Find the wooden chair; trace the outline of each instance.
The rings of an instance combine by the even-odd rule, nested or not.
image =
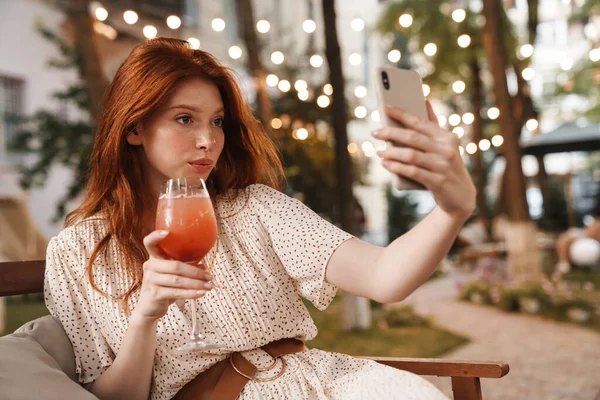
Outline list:
[[[411,372],[420,375],[451,377],[454,400],[483,400],[480,382],[480,378],[501,378],[509,372],[508,364],[501,362],[476,362],[436,359],[401,358],[387,357],[365,357],[386,365]],[[15,262],[8,262],[0,263],[0,297],[22,294],[38,293],[43,291],[45,261],[39,260],[37,261]]]

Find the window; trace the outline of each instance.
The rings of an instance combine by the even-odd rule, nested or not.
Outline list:
[[[8,116],[16,114],[20,114],[24,113],[23,106],[24,84],[23,80],[5,76],[0,76],[0,153],[6,153],[8,144],[14,137],[17,129],[16,125],[8,120]]]

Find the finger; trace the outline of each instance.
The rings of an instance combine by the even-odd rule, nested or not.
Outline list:
[[[413,165],[405,164],[397,161],[385,160],[381,163],[386,169],[393,173],[413,180],[423,184],[426,188],[430,189],[436,186],[437,182],[439,181],[438,174]]]
[[[440,128],[439,124],[436,121],[435,123],[429,120],[423,119],[408,113],[400,108],[391,106],[386,106],[386,113],[392,118],[400,122],[405,128],[415,130],[433,138],[448,134],[447,132]]]
[[[213,288],[213,284],[207,280],[203,279],[195,279],[186,277],[179,275],[168,274],[154,273],[150,279],[155,285],[167,288],[194,289],[192,290],[210,290]]]
[[[435,172],[443,172],[447,170],[448,166],[444,159],[435,155],[429,153],[425,153],[417,150],[406,147],[387,146],[385,150],[379,151],[377,153],[382,159],[390,161],[398,161],[404,164],[413,165]]]
[[[204,269],[198,266],[193,266],[182,262],[171,260],[154,260],[149,263],[151,270],[157,273],[162,274],[176,275],[187,278],[209,281],[213,279],[213,276]]]
[[[434,111],[432,106],[429,100],[426,100],[426,103],[429,120],[435,123],[439,126],[439,120],[435,112]]]
[[[159,242],[166,238],[170,232],[163,230],[155,230],[148,235],[144,238],[143,243],[149,253],[150,257],[154,258],[163,259],[167,259],[164,253],[158,246]]]
[[[175,288],[157,287],[156,292],[151,296],[157,300],[167,300],[171,301],[193,299],[199,298],[204,296],[208,292],[205,290],[185,289]]]
[[[384,127],[372,133],[373,136],[378,139],[403,145],[426,152],[437,152],[440,146],[437,142],[428,136],[414,130],[394,127]]]

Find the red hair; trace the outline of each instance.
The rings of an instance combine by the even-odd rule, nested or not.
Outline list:
[[[125,257],[127,274],[133,283],[124,296],[125,303],[142,283],[142,264],[149,257],[142,242],[145,233],[144,216],[153,213],[158,193],[149,193],[149,188],[144,184],[143,163],[143,148],[129,144],[126,139],[130,133],[167,99],[176,84],[187,77],[202,77],[211,81],[218,87],[225,107],[224,127],[225,145],[217,164],[207,181],[213,196],[225,193],[231,189],[240,189],[255,183],[262,183],[280,189],[283,179],[283,170],[277,149],[253,114],[250,105],[235,79],[236,74],[207,52],[193,49],[185,40],[169,38],[157,38],[145,42],[135,47],[118,70],[106,95],[103,109],[97,125],[90,164],[90,175],[85,198],[79,207],[67,215],[66,227],[84,219],[101,213],[106,222],[108,233],[95,247],[87,267],[88,277],[94,289],[99,290],[93,281],[92,266],[95,259],[107,250],[110,241],[114,239]]]

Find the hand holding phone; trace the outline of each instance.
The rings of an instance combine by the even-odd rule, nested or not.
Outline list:
[[[395,68],[393,67],[382,67],[377,69],[376,83],[377,93],[378,107],[381,120],[384,126],[390,126],[403,127],[401,123],[390,117],[385,110],[385,105],[398,107],[410,114],[424,119],[428,119],[428,113],[425,98],[423,92],[421,77],[414,71]],[[393,184],[394,188],[398,190],[427,190],[423,185],[413,180],[407,178],[394,175]],[[404,146],[398,143],[388,142],[388,145],[399,146]]]

